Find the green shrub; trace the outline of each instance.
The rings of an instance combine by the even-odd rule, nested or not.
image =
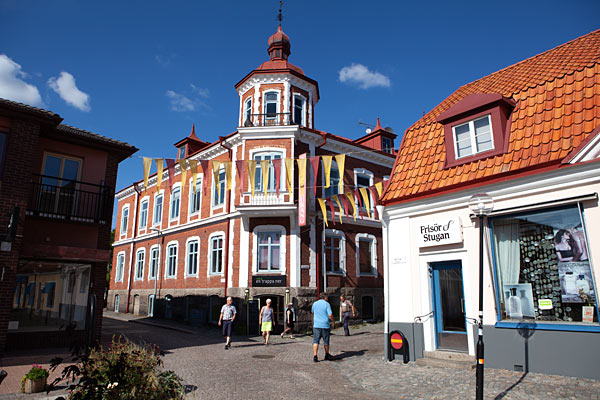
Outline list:
[[[21,384],[21,392],[24,392],[25,388],[25,383],[26,379],[35,380],[41,379],[46,380],[49,375],[49,371],[41,366],[42,365],[33,364],[31,369],[22,377]]]

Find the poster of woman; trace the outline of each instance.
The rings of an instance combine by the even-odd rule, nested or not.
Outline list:
[[[595,301],[595,296],[590,265],[588,257],[587,243],[583,234],[579,229],[579,225],[570,229],[561,229],[555,230],[554,235],[555,248],[559,263],[558,268],[561,287],[561,298],[563,303],[578,303],[591,302]]]

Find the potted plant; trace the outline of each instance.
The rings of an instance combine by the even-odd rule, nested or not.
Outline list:
[[[33,364],[31,369],[24,375],[21,381],[21,392],[28,393],[35,393],[43,391],[46,385],[46,381],[49,375],[49,371],[40,365]]]

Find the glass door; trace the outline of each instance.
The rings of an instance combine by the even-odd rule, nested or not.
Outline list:
[[[468,345],[466,327],[462,273],[461,262],[457,260],[448,262],[432,263],[431,265],[433,284],[433,300],[437,348],[441,349],[459,351],[468,351]]]

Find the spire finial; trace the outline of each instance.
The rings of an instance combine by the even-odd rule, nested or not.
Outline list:
[[[283,1],[281,0],[280,1],[279,11],[277,17],[277,18],[279,22],[279,26],[281,26],[282,21],[283,17],[282,12]]]

